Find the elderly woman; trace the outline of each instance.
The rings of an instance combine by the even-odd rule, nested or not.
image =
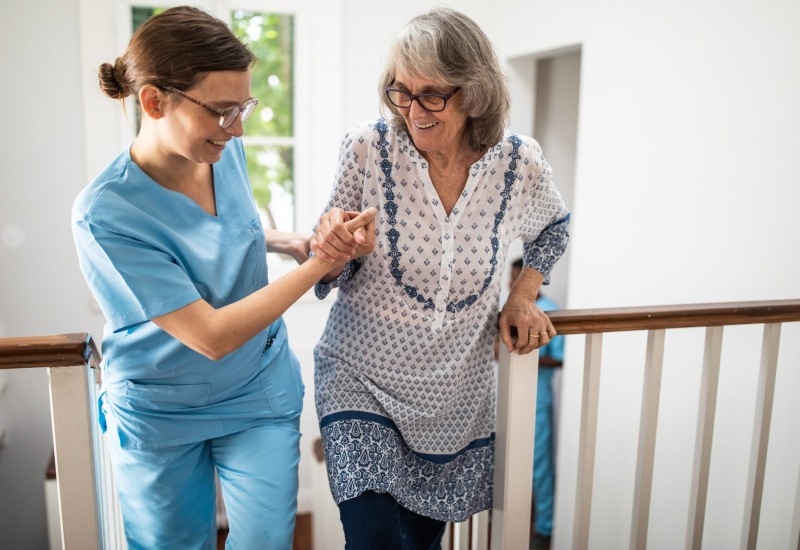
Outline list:
[[[547,344],[556,332],[546,316],[535,305],[537,292],[568,243],[568,211],[550,179],[551,171],[536,141],[504,130],[510,103],[506,79],[488,38],[472,20],[455,10],[436,9],[413,19],[394,40],[379,84],[381,101],[390,115],[358,126],[343,139],[337,177],[329,204],[312,238],[311,249],[324,259],[345,259],[357,246],[343,224],[361,210],[377,206],[375,251],[334,270],[317,285],[317,297],[324,298],[334,286],[340,288],[326,328],[316,348],[316,399],[331,489],[339,507],[348,549],[437,547],[447,521],[462,521],[492,504],[496,388],[493,349],[507,246],[516,237],[524,241],[524,268],[498,320],[503,343],[522,355]]]

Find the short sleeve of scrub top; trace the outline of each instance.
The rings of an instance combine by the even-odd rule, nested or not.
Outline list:
[[[85,271],[91,287],[96,290],[95,294],[112,330],[118,331],[183,307],[199,299],[200,294],[176,261],[163,251],[133,236],[123,235],[97,221],[85,225],[85,243],[82,250],[85,261],[91,264],[92,268]]]

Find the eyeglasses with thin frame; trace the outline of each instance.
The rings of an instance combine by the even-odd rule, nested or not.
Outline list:
[[[440,112],[444,110],[448,100],[454,96],[460,89],[460,87],[455,88],[454,90],[447,94],[428,93],[414,94],[404,90],[387,87],[383,89],[389,101],[395,106],[399,108],[410,108],[415,99],[421,107],[427,111],[432,112]]]
[[[212,106],[197,99],[182,91],[170,86],[165,86],[164,89],[176,93],[189,100],[207,109],[220,117],[219,124],[222,129],[226,129],[232,125],[240,114],[243,122],[248,119],[253,112],[259,100],[255,97],[251,97],[241,106],[236,105],[222,109]]]

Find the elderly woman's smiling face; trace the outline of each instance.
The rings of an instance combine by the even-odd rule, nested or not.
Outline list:
[[[448,100],[445,109],[440,112],[430,112],[421,107],[418,101],[414,100],[409,108],[397,108],[400,114],[404,119],[415,146],[422,154],[444,155],[454,160],[465,145],[464,137],[467,115],[459,110],[464,98],[460,91]],[[413,94],[430,93],[449,94],[454,88],[412,73],[407,73],[397,68],[395,75],[395,80],[391,87],[407,91]]]

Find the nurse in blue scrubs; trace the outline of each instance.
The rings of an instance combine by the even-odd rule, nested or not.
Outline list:
[[[328,272],[374,249],[374,210],[350,214],[332,229],[343,237],[340,248],[308,258],[309,237],[262,229],[250,189],[241,139],[242,125],[259,101],[250,94],[252,54],[219,19],[191,7],[169,9],[142,24],[122,57],[100,67],[100,86],[107,96],[121,100],[133,94],[142,118],[139,136],[76,198],[71,221],[81,269],[107,320],[103,340],[101,421],[104,425],[129,549],[214,549],[216,542],[214,470],[218,471],[229,520],[228,548],[291,549],[298,486],[299,426],[303,389],[298,363],[288,345],[282,313]],[[302,265],[268,285],[266,251],[291,254]]]

